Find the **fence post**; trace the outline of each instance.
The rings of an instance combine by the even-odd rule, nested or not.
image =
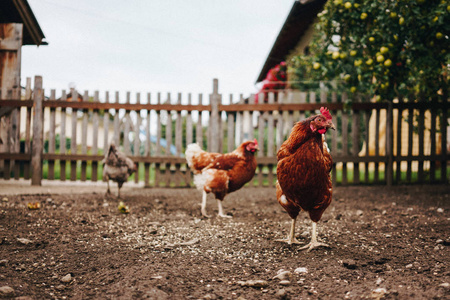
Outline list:
[[[393,146],[394,148],[393,139],[393,128],[394,124],[393,119],[393,105],[391,101],[389,101],[388,104],[387,114],[386,127],[386,152],[387,160],[385,168],[385,175],[387,186],[392,186],[393,182]]]
[[[42,165],[43,143],[43,97],[44,97],[42,88],[43,84],[42,76],[35,76],[34,91],[33,97],[34,102],[33,117],[33,131],[32,154],[31,160],[32,168],[32,178],[31,185],[41,185],[42,175]]]
[[[218,79],[213,79],[213,92],[211,96],[211,117],[210,115],[211,121],[211,129],[210,127],[211,132],[210,136],[211,140],[211,152],[221,152],[219,148],[219,141],[220,135],[219,133],[220,123],[219,106],[221,98],[220,94],[218,92]]]

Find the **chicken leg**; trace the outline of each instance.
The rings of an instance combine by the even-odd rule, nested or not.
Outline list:
[[[232,218],[232,216],[227,215],[223,213],[222,201],[217,199],[218,207],[218,211],[219,209],[218,215],[219,217],[228,218]]]
[[[328,247],[329,247],[329,245],[324,243],[318,242],[317,239],[317,235],[316,228],[317,224],[316,222],[312,222],[312,226],[311,241],[310,243],[300,248],[300,250],[308,249],[307,252],[311,251],[313,249],[321,246]]]
[[[284,242],[285,242],[289,244],[289,245],[294,244],[300,244],[300,243],[295,237],[295,232],[296,218],[293,218],[291,224],[290,233],[286,239],[278,239],[275,241]]]
[[[206,191],[203,190],[202,200],[201,207],[201,212],[204,217],[209,218],[212,216],[208,215],[207,216],[206,209],[206,205],[207,195]]]

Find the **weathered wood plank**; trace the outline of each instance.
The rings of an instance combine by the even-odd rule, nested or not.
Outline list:
[[[269,157],[273,157],[274,155],[274,144],[276,139],[274,127],[274,117],[273,112],[269,112],[267,118],[267,154],[265,154]],[[268,98],[268,103],[270,104],[275,103],[275,96],[273,93],[269,93]],[[269,185],[270,187],[270,182]]]
[[[341,155],[345,156],[349,154],[348,148],[348,144],[349,140],[348,133],[349,117],[347,113],[342,111],[341,115],[342,121],[342,131],[341,136],[342,140],[342,150]],[[348,182],[348,171],[347,164],[343,162],[342,169],[342,184],[347,186]],[[346,102],[347,100],[347,96],[344,92],[342,98],[342,102]]]
[[[425,117],[425,112],[424,110],[420,110],[419,114],[418,123],[418,134],[419,142],[418,146],[419,152],[419,156],[423,156],[424,154],[424,147],[425,127],[425,123],[424,125]],[[424,177],[424,163],[421,159],[418,162],[418,183],[423,183],[425,178]]]
[[[411,156],[413,152],[413,142],[414,122],[413,124],[414,116],[414,111],[412,108],[408,109],[408,150],[407,152],[408,156]],[[409,184],[412,180],[412,162],[408,160],[407,165],[407,170],[406,179]]]
[[[77,109],[73,108],[72,107],[71,128],[71,153],[76,155],[77,151]],[[76,181],[77,177],[77,161],[71,161],[70,166],[71,164],[70,179],[72,181]],[[75,89],[72,93],[72,99],[78,99],[78,94],[76,90]]]
[[[98,152],[98,147],[99,119],[99,112],[97,109],[93,110],[92,125],[93,130],[92,135],[92,144],[91,153],[95,155],[97,155],[99,151]],[[97,182],[98,178],[98,162],[94,161],[91,165],[92,166],[91,171],[91,181]],[[95,91],[94,94],[93,101],[95,102],[99,102],[99,91]]]
[[[81,150],[82,154],[87,154],[87,146],[88,124],[88,111],[89,110],[86,109],[82,110],[83,115],[82,119],[81,136]],[[82,181],[86,181],[87,177],[87,162],[82,160],[81,165],[81,175],[80,180]],[[85,91],[83,97],[83,101],[89,101],[89,98],[88,91]]]
[[[60,135],[60,153],[65,155],[66,151],[66,118],[67,112],[66,108],[62,108],[61,110],[61,114]],[[66,166],[67,164],[65,160],[60,160],[60,180],[65,182],[66,178]],[[62,92],[61,101],[65,101],[67,98],[66,92],[64,89]]]
[[[33,129],[33,133],[32,156],[31,160],[32,168],[32,176],[31,185],[41,185],[42,175],[42,165],[43,143],[43,102],[44,98],[43,81],[41,76],[36,76],[34,84],[34,108]]]
[[[56,127],[56,109],[54,108],[50,108],[49,128],[48,145],[48,152],[51,153],[55,153],[56,149],[56,135],[55,131]],[[55,161],[53,160],[49,160],[48,163],[48,179],[50,180],[54,180],[55,176]],[[52,88],[50,96],[50,100],[55,100],[56,96],[56,91]]]

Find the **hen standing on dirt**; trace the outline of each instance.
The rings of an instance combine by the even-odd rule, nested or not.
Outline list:
[[[253,141],[248,141],[241,144],[237,149],[230,153],[225,154],[215,153],[209,153],[202,150],[198,144],[192,144],[188,145],[185,153],[187,162],[194,174],[194,182],[198,189],[203,192],[201,211],[203,216],[209,217],[206,213],[206,205],[207,193],[212,192],[217,200],[219,210],[218,215],[221,217],[231,217],[223,213],[222,202],[226,194],[230,193],[239,189],[252,179],[254,176],[257,164],[254,154],[258,149],[258,144],[256,139]]]
[[[135,163],[123,153],[117,150],[114,144],[111,144],[107,153],[102,161],[103,165],[103,177],[107,182],[107,194],[111,193],[110,191],[109,180],[112,180],[118,183],[118,196],[120,199],[120,188],[122,187],[123,183],[127,181],[130,175],[137,171],[137,167]]]
[[[277,199],[280,204],[288,213],[292,219],[290,233],[287,239],[281,240],[290,244],[295,243],[299,243],[295,237],[295,229],[296,219],[300,210],[307,211],[312,221],[312,233],[311,242],[307,245],[301,248],[310,250],[319,246],[329,246],[317,241],[316,228],[316,223],[320,220],[324,210],[328,207],[331,202],[332,196],[332,184],[330,176],[330,172],[332,167],[332,159],[325,141],[324,140],[324,135],[329,128],[335,129],[331,115],[327,109],[322,107],[320,110],[321,114],[315,115],[296,123],[291,132],[289,137],[281,146],[277,154],[278,163],[277,166],[277,176],[278,180],[276,186]]]

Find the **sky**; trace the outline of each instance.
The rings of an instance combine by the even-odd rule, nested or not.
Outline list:
[[[23,46],[22,51],[22,86],[26,77],[43,76],[44,89],[56,89],[57,94],[73,85],[80,91],[120,92],[143,93],[211,93],[214,78],[219,79],[219,92],[223,94],[249,94],[258,91],[255,82],[286,18],[293,4],[294,0],[193,0],[187,1],[169,0],[28,0],[49,45],[45,46]]]

